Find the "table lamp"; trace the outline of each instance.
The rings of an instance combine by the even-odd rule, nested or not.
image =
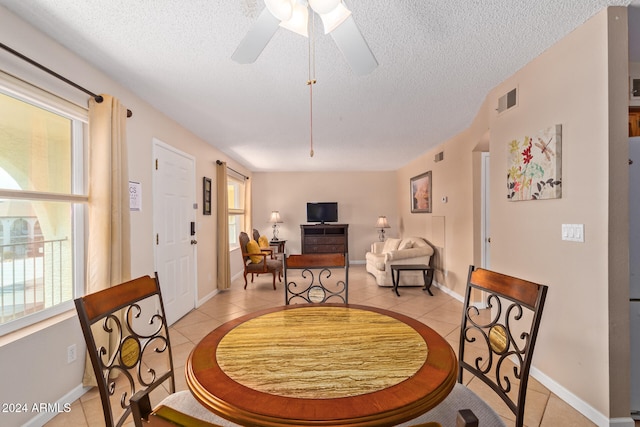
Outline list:
[[[272,225],[273,231],[273,236],[272,241],[278,241],[278,223],[282,223],[284,221],[282,221],[280,216],[279,211],[272,211],[269,221],[270,222],[274,224]]]
[[[379,228],[379,240],[384,242],[385,238],[385,228],[390,228],[386,216],[379,216],[376,224],[376,228]]]

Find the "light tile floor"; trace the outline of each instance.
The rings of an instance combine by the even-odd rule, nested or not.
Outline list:
[[[271,275],[258,278],[244,290],[242,277],[233,281],[231,289],[220,293],[173,325],[170,332],[176,372],[176,388],[187,389],[182,373],[187,358],[194,345],[213,329],[231,319],[256,310],[284,304],[283,284],[279,283],[277,291],[272,290]],[[349,271],[349,302],[392,310],[412,317],[428,325],[446,338],[453,348],[457,350],[462,304],[434,287],[433,298],[419,288],[400,288],[400,297],[396,296],[390,288],[381,288],[376,285],[372,276],[366,273],[363,265],[353,265]],[[525,423],[528,427],[540,426],[547,427],[595,426],[595,425],[535,380],[531,378],[527,395]],[[96,390],[92,390],[73,403],[71,412],[60,414],[46,424],[47,427],[94,426],[104,425],[100,400]],[[501,414],[509,427],[514,425],[513,416],[493,392],[478,381],[472,381],[470,386]]]

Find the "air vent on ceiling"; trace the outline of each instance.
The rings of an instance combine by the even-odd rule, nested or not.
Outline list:
[[[514,88],[506,94],[502,96],[498,99],[498,107],[497,109],[498,113],[501,113],[516,106],[517,106],[517,90],[518,89]]]
[[[435,162],[439,162],[443,160],[444,158],[444,152],[442,151],[435,155],[434,160]]]

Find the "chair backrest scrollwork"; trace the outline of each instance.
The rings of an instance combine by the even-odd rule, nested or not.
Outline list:
[[[143,390],[151,391],[168,380],[171,394],[175,391],[172,355],[164,309],[157,277],[144,276],[76,299],[75,303],[82,330],[84,335],[101,399],[106,427],[121,426],[132,411],[131,398],[136,392]]]
[[[288,305],[292,303],[348,303],[348,254],[334,253],[330,254],[306,254],[285,256],[284,263],[285,291],[285,303]]]
[[[548,287],[503,274],[471,266],[469,270],[460,337],[458,382],[463,382],[463,371],[468,371],[491,387],[504,401],[516,417],[516,427],[523,426],[525,400],[532,357]],[[486,295],[487,310],[479,310],[471,301],[473,290],[480,290]],[[465,353],[465,347],[469,344],[473,345],[473,352]]]

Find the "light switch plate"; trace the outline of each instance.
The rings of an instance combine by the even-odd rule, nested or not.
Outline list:
[[[584,242],[584,224],[562,224],[562,240],[569,241],[580,242]]]

